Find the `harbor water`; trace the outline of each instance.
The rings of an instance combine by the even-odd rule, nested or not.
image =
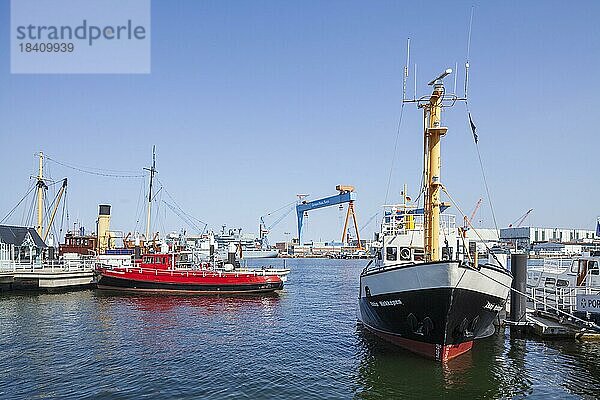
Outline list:
[[[417,356],[389,345],[365,331],[357,321],[358,277],[367,260],[334,260],[296,259],[285,262],[291,273],[284,291],[277,296],[201,297],[102,293],[93,290],[55,294],[0,294],[0,399],[78,398],[111,399],[169,398],[178,399],[253,399],[268,398],[297,399],[510,398],[597,398],[600,394],[600,343],[583,343],[566,340],[550,342],[528,339],[513,340],[503,331],[474,345],[473,351],[443,365]],[[281,266],[282,260],[253,260],[253,264]]]

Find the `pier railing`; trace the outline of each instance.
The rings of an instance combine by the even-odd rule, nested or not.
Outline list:
[[[538,311],[542,311],[559,315],[561,311],[568,314],[572,314],[577,311],[577,295],[600,295],[600,288],[595,288],[586,286],[568,287],[562,287],[549,286],[545,287],[536,287],[531,289],[531,299],[534,309]]]
[[[94,269],[94,259],[89,259],[86,258],[82,259],[52,260],[41,262],[27,262],[5,261],[0,262],[0,272],[10,273],[23,272],[34,272],[38,273],[49,272],[61,272],[84,271],[90,271]]]

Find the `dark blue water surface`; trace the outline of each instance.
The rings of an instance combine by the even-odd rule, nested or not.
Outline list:
[[[418,357],[387,344],[363,330],[357,322],[358,276],[366,261],[314,260],[286,260],[291,272],[285,290],[278,296],[228,297],[199,297],[109,294],[93,291],[52,294],[0,295],[0,398],[12,399],[96,398],[117,399],[161,398],[240,399],[280,398],[312,399],[491,398],[600,398],[600,343],[579,343],[571,341],[545,342],[533,340],[512,340],[503,332],[476,343],[472,352],[444,365]]]

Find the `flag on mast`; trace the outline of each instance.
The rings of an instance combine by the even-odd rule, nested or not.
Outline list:
[[[476,127],[472,119],[471,114],[469,111],[468,114],[470,125],[475,143],[477,144],[478,142],[478,136],[476,133]]]

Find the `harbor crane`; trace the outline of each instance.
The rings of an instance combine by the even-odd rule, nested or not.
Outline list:
[[[298,237],[299,243],[302,243],[301,237],[302,233],[303,219],[305,215],[308,211],[326,207],[348,203],[348,208],[342,233],[341,243],[347,244],[347,237],[346,235],[348,228],[350,216],[352,216],[353,223],[355,228],[357,239],[357,248],[362,249],[360,238],[359,229],[357,222],[354,206],[354,202],[356,199],[356,194],[354,186],[348,185],[337,185],[336,189],[339,193],[332,196],[308,202],[305,200],[300,200],[296,207],[298,223]]]
[[[533,208],[531,209],[529,209],[525,214],[520,217],[515,221],[507,226],[510,228],[516,225],[515,227],[520,227],[521,225],[524,221],[529,215],[533,210]]]
[[[466,232],[469,228],[469,225],[471,225],[474,218],[477,212],[480,207],[482,202],[482,198],[480,198],[477,202],[472,213],[468,219],[466,215],[464,217],[464,229]]]

